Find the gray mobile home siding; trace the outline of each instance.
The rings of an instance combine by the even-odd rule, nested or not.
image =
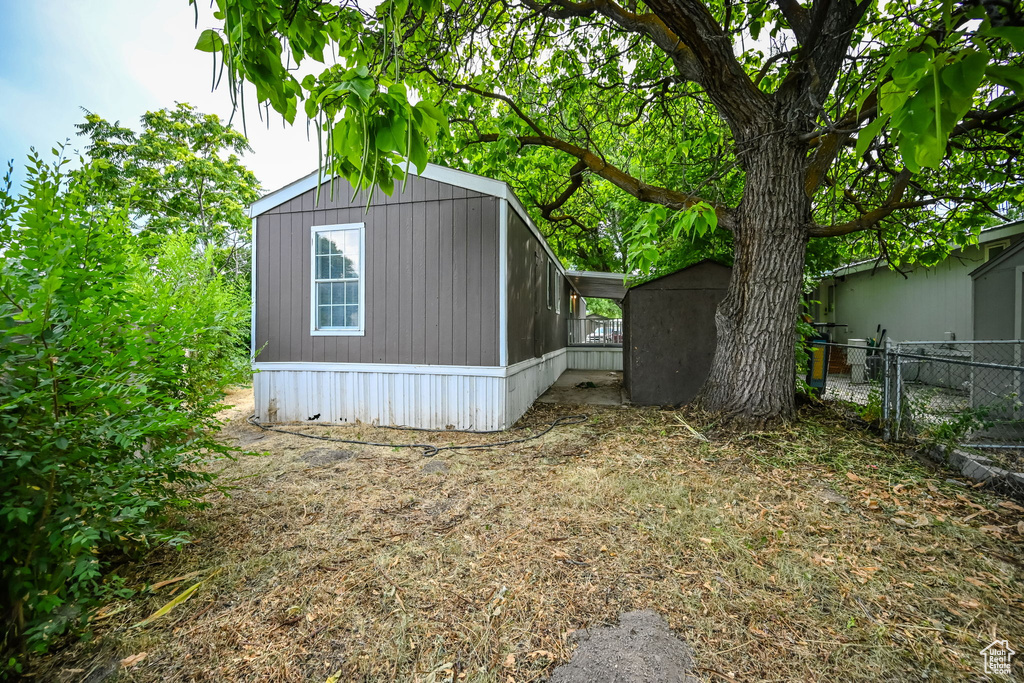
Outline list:
[[[554,271],[557,283],[556,291],[561,300],[560,313],[547,307],[546,281],[549,256],[539,241],[518,214],[510,209],[508,213],[507,266],[508,294],[507,298],[508,316],[508,365],[544,355],[566,347],[568,342],[569,285],[558,269]]]
[[[256,309],[255,342],[258,362],[379,363],[472,366],[495,366],[499,364],[498,279],[499,199],[417,176],[410,176],[404,193],[399,186],[391,198],[377,190],[366,213],[367,192],[359,192],[353,201],[350,185],[339,181],[332,194],[327,182],[322,186],[318,205],[312,189],[256,217]],[[364,336],[311,336],[311,226],[347,223],[365,223]]]

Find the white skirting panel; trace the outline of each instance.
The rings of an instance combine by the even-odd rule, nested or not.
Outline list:
[[[568,355],[568,368],[578,370],[600,370],[619,371],[623,370],[623,351],[621,347],[569,347],[567,351]]]
[[[540,358],[510,367],[510,373],[506,380],[506,427],[510,427],[531,407],[535,400],[549,388],[567,368],[567,356],[566,349],[561,349]]]
[[[381,365],[378,369],[369,364],[254,363],[254,395],[257,418],[264,423],[305,422],[318,414],[317,422],[341,424],[359,421],[364,423],[442,429],[450,426],[457,429],[494,430],[509,428],[555,380],[565,369],[565,349],[509,367],[417,366]]]

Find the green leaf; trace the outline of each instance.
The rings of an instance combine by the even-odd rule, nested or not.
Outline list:
[[[889,119],[889,115],[877,117],[862,129],[858,134],[855,152],[858,158],[863,156],[866,152],[871,143],[881,131]]]
[[[140,628],[146,626],[161,617],[167,614],[177,606],[188,600],[203,583],[201,581],[185,590],[148,617],[140,622],[133,625],[132,628]]]
[[[991,80],[998,84],[1008,88],[1014,91],[1018,97],[1024,97],[1024,68],[1015,66],[1001,65],[994,65],[988,67],[985,72]]]
[[[1016,26],[1000,26],[987,29],[987,34],[997,37],[1002,38],[1010,42],[1014,50],[1024,52],[1024,27]]]
[[[206,29],[201,34],[195,46],[196,50],[212,53],[223,51],[224,46],[224,42],[219,32],[212,29]]]
[[[414,131],[411,140],[411,147],[409,155],[410,160],[416,168],[418,173],[422,173],[428,162],[428,153],[423,140],[418,131]]]

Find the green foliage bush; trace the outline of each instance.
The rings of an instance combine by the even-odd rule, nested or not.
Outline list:
[[[109,562],[120,555],[163,544],[179,544],[188,539],[171,527],[169,512],[202,505],[202,496],[217,487],[203,462],[232,453],[214,439],[220,426],[215,416],[225,386],[246,378],[245,346],[238,343],[238,317],[246,315],[243,297],[214,275],[188,237],[170,237],[155,255],[142,253],[129,225],[129,206],[104,203],[98,182],[102,170],[92,164],[74,172],[60,155],[50,164],[34,153],[29,158],[25,188],[17,195],[11,191],[10,172],[0,191],[0,515],[0,599],[5,619],[1,649],[7,666],[16,669],[18,651],[42,651],[57,635],[80,628],[92,607],[112,592],[124,592],[123,582],[109,575]]]

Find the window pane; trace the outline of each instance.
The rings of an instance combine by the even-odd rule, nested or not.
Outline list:
[[[317,285],[317,305],[326,305],[332,303],[331,288],[331,284],[321,284],[323,283]]]
[[[342,242],[344,235],[344,231],[332,231],[327,233],[324,233],[330,244],[330,249],[329,253],[334,254],[342,253]]]
[[[346,307],[347,319],[344,324],[349,327],[359,327],[358,305],[353,306],[351,305]]]
[[[327,279],[330,277],[329,266],[329,256],[318,255],[316,258],[316,279]]]
[[[348,282],[344,284],[346,292],[345,297],[346,304],[359,304],[359,299],[358,289],[359,285],[358,282]]]
[[[334,305],[332,308],[332,327],[344,327],[345,323],[344,318],[345,308],[344,306]]]
[[[331,306],[318,306],[318,321],[317,328],[320,329],[326,328],[331,326]]]
[[[331,285],[332,289],[332,304],[346,304],[345,295],[345,283],[334,283]]]
[[[328,254],[330,250],[330,242],[327,238],[327,233],[317,233],[315,241],[315,252],[317,255]]]
[[[346,273],[344,277],[358,277],[360,268],[359,257],[359,231],[355,230],[348,230],[346,236],[345,253],[348,258],[346,265]]]
[[[329,275],[327,276],[331,279],[339,279],[344,277],[344,257],[340,255],[332,255],[328,257],[330,261]]]

